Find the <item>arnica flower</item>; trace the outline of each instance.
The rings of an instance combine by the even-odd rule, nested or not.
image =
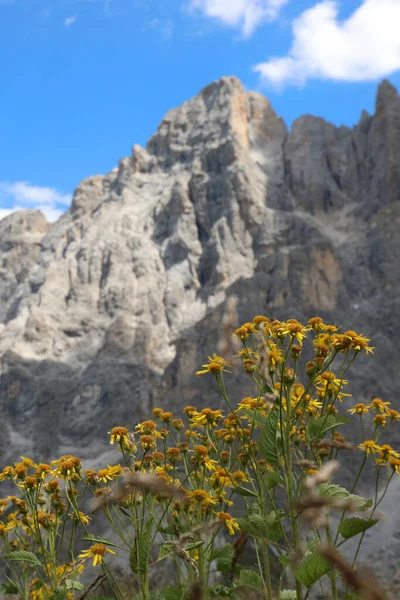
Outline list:
[[[399,474],[400,472],[400,460],[394,458],[390,460],[390,465],[395,472]]]
[[[243,341],[243,342],[247,340],[253,334],[257,327],[257,323],[246,322],[241,326],[237,329],[235,330],[234,335]]]
[[[115,555],[116,553],[108,548],[103,544],[93,544],[90,549],[86,550],[79,554],[79,558],[89,558],[93,557],[93,566],[103,563],[103,558],[106,552],[110,553]]]
[[[347,411],[348,412],[351,414],[357,414],[359,415],[366,414],[369,412],[369,408],[363,403],[358,403],[352,408]]]
[[[221,372],[225,372],[230,373],[226,367],[231,366],[223,357],[219,356],[214,353],[213,357],[208,357],[209,362],[201,366],[205,369],[198,371],[196,371],[196,375],[200,375],[204,374],[211,373],[216,376],[220,374]]]
[[[195,411],[190,415],[191,423],[190,427],[202,427],[208,425],[215,426],[222,417],[222,409],[213,410],[209,408],[205,408],[200,412]]]
[[[361,449],[362,450],[364,450],[367,454],[378,453],[381,451],[381,447],[373,440],[366,440],[357,447]]]
[[[155,434],[157,426],[155,422],[156,421],[150,420],[137,424],[135,428],[137,432],[144,435],[148,435]]]
[[[150,435],[142,435],[140,438],[140,444],[143,450],[147,451],[153,449],[155,446],[155,442],[154,438]]]
[[[377,458],[376,462],[380,464],[386,464],[389,460],[394,459],[398,459],[400,458],[400,454],[398,452],[394,451],[392,447],[388,444],[385,444],[381,446],[378,458]]]
[[[71,478],[74,474],[79,474],[81,469],[81,465],[80,460],[76,457],[72,455],[64,455],[60,459],[51,462],[57,466],[54,475],[58,476]]]
[[[210,495],[209,493],[202,489],[197,489],[186,492],[191,504],[199,504],[204,507],[208,508],[218,503],[218,499]]]
[[[237,472],[232,473],[232,478],[234,482],[236,485],[240,485],[243,482],[247,482],[249,481],[246,475],[243,471],[239,470],[235,471]]]
[[[240,530],[240,528],[239,524],[236,519],[232,517],[229,513],[222,512],[218,512],[217,515],[224,523],[228,530],[230,535],[234,535],[236,531]]]
[[[128,430],[126,427],[115,427],[108,433],[110,436],[110,444],[112,445],[116,442],[120,444],[121,446],[128,445],[129,445]]]
[[[379,427],[386,427],[387,417],[385,414],[379,414],[375,416],[373,420],[373,424]]]
[[[269,350],[268,357],[268,370],[271,372],[275,371],[278,364],[282,362],[283,362],[283,355],[282,350],[278,349],[277,345],[273,342],[271,341],[269,342],[268,343]]]
[[[302,347],[303,339],[307,337],[306,334],[311,328],[303,326],[300,322],[295,319],[290,319],[286,322],[283,322],[277,330],[278,338],[289,334],[292,338],[297,340],[300,346]]]
[[[213,485],[218,487],[221,486],[227,486],[231,484],[231,477],[225,468],[221,468],[219,469],[218,469],[213,473],[211,477],[211,481]]]
[[[334,334],[332,337],[332,346],[337,350],[345,354],[347,354],[349,350],[353,350],[359,352],[363,350],[367,353],[373,353],[374,348],[367,345],[370,340],[362,335],[357,334],[355,331],[350,330],[342,334]]]
[[[106,484],[109,481],[111,481],[117,477],[121,474],[121,466],[119,465],[109,466],[108,464],[107,468],[100,469],[97,473],[97,477]]]
[[[370,406],[368,407],[375,411],[383,413],[388,411],[387,407],[392,403],[388,402],[384,402],[381,398],[376,398],[371,401]]]
[[[395,421],[400,421],[400,413],[397,411],[393,409],[389,409],[388,411],[387,409],[387,414],[392,421],[397,420]]]
[[[38,523],[45,529],[49,529],[55,525],[56,523],[56,516],[54,513],[50,513],[42,511],[38,511],[37,515]]]
[[[12,478],[15,474],[14,468],[11,466],[6,466],[0,474],[0,482],[5,480],[6,479]]]

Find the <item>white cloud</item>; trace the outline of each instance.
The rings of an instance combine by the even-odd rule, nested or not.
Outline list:
[[[53,188],[36,186],[29,184],[31,183],[20,181],[22,182],[0,182],[0,219],[15,211],[30,209],[36,209],[41,211],[49,222],[55,222],[65,211],[69,207],[72,197],[68,194],[62,194]]]
[[[291,0],[191,0],[191,7],[202,11],[205,16],[219,20],[225,25],[241,29],[243,35],[246,37],[250,36],[259,24],[264,21],[273,21],[278,17],[280,10]]]
[[[174,28],[174,22],[170,19],[163,19],[153,18],[149,23],[148,27],[153,30],[158,32],[162,39],[166,41],[170,40],[173,36]]]
[[[309,79],[329,79],[337,81],[369,81],[384,77],[400,69],[400,37],[399,33],[400,15],[400,0],[364,0],[348,19],[339,21],[339,2],[332,0],[324,0],[301,14],[293,23],[293,43],[288,55],[284,57],[274,57],[267,61],[256,66],[255,71],[259,73],[262,79],[278,88],[289,84],[301,86]]]
[[[68,28],[69,27],[76,23],[77,18],[75,15],[71,15],[73,16],[67,17],[64,21],[64,26]]]

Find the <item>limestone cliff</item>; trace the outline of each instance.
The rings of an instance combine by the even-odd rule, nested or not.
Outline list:
[[[263,95],[244,91],[238,79],[227,77],[206,87],[197,97],[170,111],[144,149],[137,146],[108,175],[87,178],[76,189],[70,210],[50,227],[39,212],[30,211],[14,214],[0,221],[1,368],[0,391],[3,431],[0,442],[3,462],[23,452],[49,458],[70,450],[92,459],[107,450],[107,432],[112,425],[132,425],[155,405],[218,402],[206,378],[195,378],[193,372],[216,347],[227,297],[237,295],[240,321],[261,313],[277,317],[307,319],[318,314],[330,321],[359,330],[373,339],[377,359],[361,359],[354,373],[358,396],[382,395],[396,403],[399,384],[399,350],[395,342],[400,333],[399,291],[400,269],[400,97],[388,81],[379,85],[375,115],[363,114],[358,126],[337,128],[319,118],[303,116],[294,123],[290,132]],[[249,391],[238,379],[238,393]]]

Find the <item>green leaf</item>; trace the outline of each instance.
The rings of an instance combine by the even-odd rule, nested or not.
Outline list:
[[[66,589],[69,590],[69,589],[73,589],[81,591],[85,589],[85,586],[82,584],[80,582],[69,579],[68,578],[65,582]]]
[[[357,495],[352,494],[344,488],[334,484],[329,483],[325,483],[318,486],[319,494],[324,497],[326,497],[337,500],[341,500],[344,499],[350,502],[357,508],[360,510],[365,510],[371,507],[372,503],[372,500],[368,500]]]
[[[96,536],[92,534],[88,534],[88,535],[82,537],[81,539],[95,543],[101,543],[109,546],[118,548],[122,549],[126,549],[121,546],[108,540],[107,539],[100,536]]]
[[[338,530],[341,535],[346,539],[349,539],[371,528],[380,521],[377,519],[365,519],[358,517],[353,517],[343,520],[340,524]]]
[[[226,544],[224,547],[220,548],[214,548],[210,556],[210,561],[216,560],[221,558],[225,558],[232,559],[234,554],[234,550],[232,544]]]
[[[129,564],[133,573],[146,573],[148,566],[148,560],[151,547],[151,543],[153,538],[154,519],[150,517],[146,522],[140,535],[134,547],[130,550]]]
[[[262,389],[262,394],[264,394],[269,393],[275,395],[273,396],[277,396],[277,390],[272,388],[267,384],[265,384],[263,390]]]
[[[310,588],[331,569],[330,564],[321,554],[314,550],[309,550],[305,555],[296,568],[295,567],[294,573],[296,580],[308,588]]]
[[[280,600],[297,600],[297,594],[296,590],[283,590],[280,592],[279,599]]]
[[[62,587],[60,587],[53,591],[49,598],[49,600],[67,600],[67,592],[66,588]]]
[[[174,585],[163,588],[159,600],[186,600],[187,596],[187,587],[183,585],[176,584]]]
[[[235,592],[235,588],[226,586],[222,584],[218,584],[208,590],[210,598],[216,598],[219,600],[223,598],[231,598],[240,600],[240,596]]]
[[[5,582],[0,584],[0,588],[1,592],[5,595],[12,594],[18,594],[18,589],[13,582]]]
[[[172,542],[168,541],[164,543],[163,543],[160,548],[158,558],[158,560],[161,560],[165,558],[175,551],[176,546],[177,545]]]
[[[232,487],[232,492],[242,496],[251,497],[257,497],[257,494],[251,490],[244,488],[240,486],[236,486]]]
[[[256,425],[263,426],[267,420],[265,416],[263,415],[258,411],[253,410],[249,409],[244,409],[240,411],[244,415],[248,417],[249,423],[250,424],[255,423]]]
[[[176,535],[176,526],[172,524],[171,524],[166,527],[160,527],[158,528],[158,532],[165,534],[172,535]]]
[[[279,417],[279,411],[275,408],[270,414],[261,428],[258,445],[261,456],[271,465],[278,463],[278,446],[277,441]]]
[[[244,586],[253,588],[257,590],[263,590],[263,582],[261,576],[255,571],[242,569],[240,572],[239,582],[239,586]]]
[[[6,560],[26,562],[36,566],[42,566],[40,560],[32,552],[26,551],[16,551],[8,553],[1,557]]]
[[[341,425],[351,422],[351,420],[346,418],[339,415],[328,414],[330,415],[325,415],[312,420],[307,427],[307,441],[311,442],[312,441],[319,440],[323,438],[327,432]]]
[[[237,519],[241,531],[247,533],[255,538],[267,539],[272,542],[278,542],[282,535],[282,530],[279,519],[275,512],[271,512],[267,517],[259,514],[248,514],[245,518]]]
[[[277,471],[269,471],[264,475],[263,480],[266,489],[269,490],[273,489],[276,485],[281,485],[283,484],[283,480],[279,472]]]
[[[218,572],[225,573],[230,573],[232,569],[232,563],[234,555],[234,550],[232,544],[227,544],[222,548],[214,549],[211,554],[210,558],[210,562],[216,560],[216,568]]]

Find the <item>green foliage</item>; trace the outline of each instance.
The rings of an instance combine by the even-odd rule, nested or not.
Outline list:
[[[277,465],[279,458],[278,449],[278,445],[277,441],[278,437],[279,409],[274,409],[270,414],[261,428],[260,435],[258,442],[259,451],[262,457],[271,465]]]
[[[240,572],[239,582],[239,586],[243,586],[250,587],[259,591],[263,590],[263,581],[261,576],[256,571],[252,570],[242,569]]]
[[[349,539],[371,528],[380,521],[377,519],[365,519],[358,517],[352,517],[342,521],[339,526],[338,530],[344,539]]]
[[[29,551],[15,551],[6,554],[2,556],[2,559],[6,560],[24,562],[28,563],[32,565],[41,567],[42,564],[35,554]]]
[[[328,431],[335,429],[339,426],[350,422],[350,420],[344,417],[337,415],[328,414],[314,419],[308,424],[307,429],[307,437],[309,442],[313,442],[322,439]]]
[[[162,591],[159,600],[186,600],[188,596],[187,586],[176,584],[178,585],[169,586],[165,587]]]
[[[326,497],[335,500],[345,500],[349,502],[355,508],[359,510],[366,510],[372,506],[372,500],[368,500],[364,498],[349,492],[344,488],[335,484],[325,483],[318,486],[319,493],[322,497]]]
[[[145,523],[144,527],[136,541],[135,546],[131,548],[129,559],[129,565],[133,573],[147,573],[148,561],[151,548],[151,544],[154,533],[154,518],[149,518]]]
[[[14,583],[10,582],[0,583],[0,588],[1,592],[5,595],[18,594],[18,589]]]
[[[65,587],[59,587],[52,593],[49,599],[50,600],[67,600],[67,591]]]
[[[308,588],[310,588],[326,574],[329,572],[330,568],[328,561],[319,553],[314,548],[314,544],[312,544],[300,562],[294,570],[295,579]]]
[[[279,600],[297,600],[297,594],[296,590],[282,590],[279,595]]]
[[[256,538],[266,539],[272,542],[278,542],[282,535],[282,529],[279,518],[281,515],[271,512],[270,514],[265,516],[258,514],[250,514],[243,518],[238,520],[240,526],[240,530]]]

